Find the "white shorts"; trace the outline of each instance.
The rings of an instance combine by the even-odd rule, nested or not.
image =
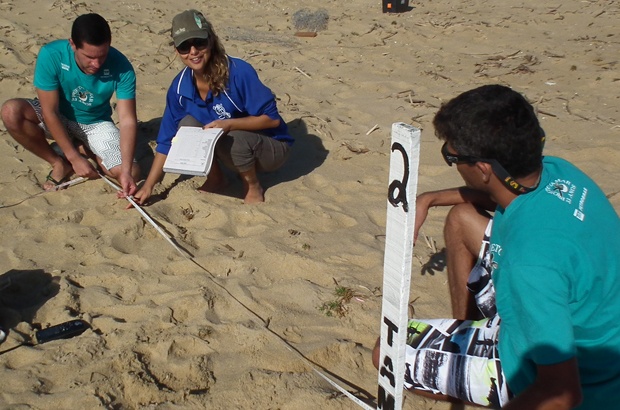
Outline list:
[[[406,358],[405,387],[409,389],[417,389],[458,398],[464,401],[494,408],[501,408],[511,399],[512,395],[509,390],[502,369],[497,347],[500,322],[499,316],[475,321],[467,321],[452,319],[422,320],[410,320],[408,324],[408,336],[405,354]]]
[[[122,162],[120,148],[120,131],[112,121],[105,121],[92,124],[82,124],[68,119],[61,115],[60,117],[70,137],[74,139],[78,139],[87,145],[88,148],[101,160],[104,167],[109,170],[121,164]],[[47,137],[51,139],[51,135],[44,122],[41,107],[38,99],[27,99],[26,101],[32,106],[35,111],[40,122],[39,126],[45,131]]]
[[[492,224],[492,219],[486,229],[478,261],[470,273],[468,288],[474,293],[477,305],[486,318],[478,321],[449,319],[424,320],[411,319],[408,324],[408,333],[406,351],[405,387],[454,397],[465,401],[495,408],[502,408],[512,397],[503,373],[498,352],[498,339],[501,320],[496,312],[495,301],[495,293],[492,281],[489,254],[488,250]]]

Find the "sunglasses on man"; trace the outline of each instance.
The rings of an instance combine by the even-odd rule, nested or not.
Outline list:
[[[197,50],[202,50],[208,48],[209,44],[209,39],[193,38],[182,42],[179,46],[175,47],[179,54],[185,55],[190,53],[192,46]]]
[[[453,154],[448,151],[447,142],[442,145],[441,152],[446,163],[450,166],[463,163],[470,164],[474,164],[477,162],[482,162],[490,164],[495,175],[514,193],[518,195],[530,192],[536,189],[536,187],[526,187],[517,182],[505,169],[496,159],[487,159],[474,156]]]

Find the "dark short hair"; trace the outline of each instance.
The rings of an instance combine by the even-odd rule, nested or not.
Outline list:
[[[514,178],[525,177],[541,167],[544,134],[531,104],[519,93],[506,86],[498,85],[485,85],[463,93],[443,105],[432,120],[437,137],[448,142],[458,154],[497,160]]]
[[[77,48],[81,48],[84,43],[91,45],[98,46],[111,43],[111,30],[107,21],[101,16],[95,13],[91,13],[78,16],[72,25],[71,38],[74,44]]]

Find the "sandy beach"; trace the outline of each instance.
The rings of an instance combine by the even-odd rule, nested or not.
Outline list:
[[[191,257],[184,257],[135,209],[126,210],[127,202],[102,180],[90,180],[58,192],[40,193],[49,165],[17,145],[0,122],[0,282],[0,322],[10,333],[0,348],[0,409],[354,409],[360,407],[316,375],[315,367],[342,379],[353,394],[373,400],[377,390],[377,373],[371,362],[371,350],[379,333],[391,126],[400,121],[422,129],[418,193],[462,184],[457,171],[445,165],[431,122],[441,103],[480,84],[505,83],[525,95],[535,106],[547,135],[545,153],[567,158],[589,174],[602,188],[620,212],[620,24],[619,1],[509,2],[431,0],[411,3],[409,12],[382,14],[381,2],[356,0],[345,2],[250,0],[203,3],[154,0],[64,2],[6,0],[0,3],[0,102],[15,97],[34,98],[33,75],[37,52],[48,41],[69,37],[72,20],[80,14],[97,11],[111,23],[113,44],[133,62],[138,81],[139,163],[148,170],[165,101],[166,90],[181,67],[169,40],[172,16],[188,8],[203,10],[231,55],[249,61],[277,97],[278,107],[296,141],[289,162],[276,173],[261,176],[267,191],[264,205],[243,205],[241,182],[231,175],[232,184],[222,195],[197,192],[205,178],[168,174],[157,188],[152,203],[142,209]],[[414,251],[410,297],[415,318],[451,316],[441,230],[447,209],[432,209]],[[35,330],[75,319],[85,320],[91,327],[77,337],[32,346]],[[314,37],[295,37],[296,31],[309,31],[292,17],[302,8],[328,16],[326,27]],[[457,410],[449,405],[406,394],[404,409]]]

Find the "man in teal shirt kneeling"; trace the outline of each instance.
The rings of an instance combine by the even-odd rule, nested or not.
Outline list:
[[[135,193],[139,170],[134,160],[137,127],[136,104],[136,77],[132,65],[124,55],[111,46],[111,30],[106,20],[98,14],[91,13],[79,16],[72,24],[71,39],[54,41],[42,47],[37,58],[34,77],[38,99],[12,99],[5,102],[1,110],[2,119],[10,135],[26,149],[49,163],[52,167],[43,186],[44,190],[53,190],[74,174],[88,178],[97,178],[99,174],[86,157],[92,157],[102,172],[118,181],[125,196]],[[109,100],[116,94],[120,131],[112,120],[112,108]],[[61,152],[55,151],[46,139],[54,140]]]
[[[417,198],[415,231],[419,230],[431,206],[452,206],[445,224],[446,256],[454,319],[410,319],[407,339],[405,386],[414,392],[440,399],[454,399],[485,406],[508,409],[568,409],[597,410],[618,408],[620,396],[620,219],[603,191],[585,174],[566,160],[542,155],[545,136],[532,107],[523,96],[505,86],[488,85],[465,92],[442,106],[433,121],[437,137],[445,142],[441,151],[447,165],[455,166],[465,183],[465,187],[423,193]],[[379,343],[372,354],[375,365],[379,365]]]

